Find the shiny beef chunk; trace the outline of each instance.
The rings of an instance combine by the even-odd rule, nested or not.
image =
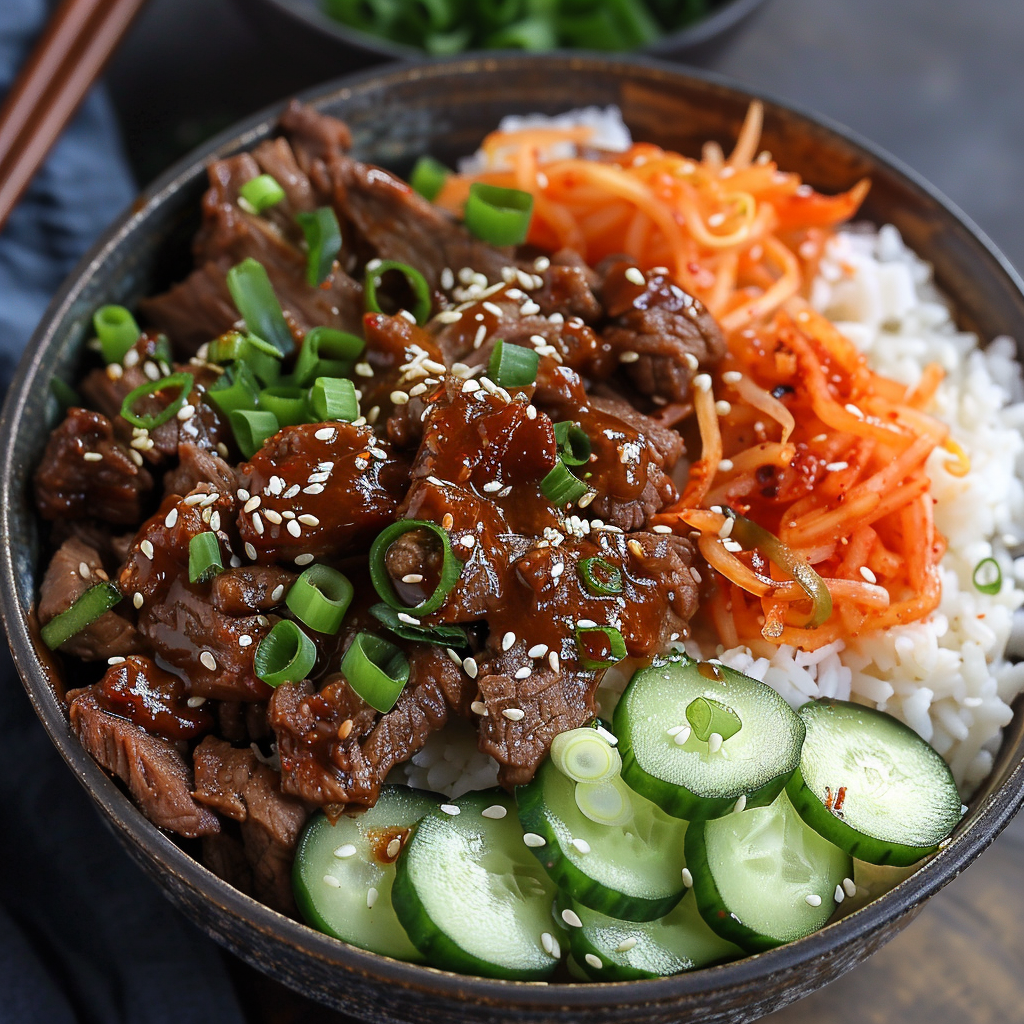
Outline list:
[[[602,335],[623,362],[623,367],[635,388],[643,394],[690,407],[690,388],[693,377],[701,369],[715,366],[725,353],[725,340],[720,328],[701,302],[674,284],[666,274],[648,270],[643,286],[632,282],[625,275],[635,265],[629,260],[612,260],[606,265],[600,294],[611,322],[603,328]]]
[[[254,565],[227,569],[215,577],[211,585],[212,601],[215,608],[226,615],[243,616],[256,612],[267,612],[282,604],[287,593],[296,577],[294,573],[275,566],[258,566]]]
[[[138,806],[154,824],[188,838],[212,835],[220,832],[220,823],[215,813],[196,802],[192,793],[193,780],[191,766],[172,742],[148,733],[140,726],[107,710],[96,686],[67,692],[71,727],[87,751],[100,765],[123,781]]]
[[[189,583],[189,544],[193,535],[213,531],[219,539],[223,562],[227,564],[237,544],[230,536],[235,508],[235,496],[214,492],[198,491],[182,500],[172,495],[140,529],[118,582],[138,607],[138,629],[161,658],[184,673],[193,695],[218,699],[265,700],[270,690],[254,673],[253,656],[261,638],[270,630],[271,621],[255,609],[245,616],[225,614],[213,604],[211,583]]]
[[[602,318],[604,310],[596,294],[600,278],[573,249],[563,249],[553,254],[547,269],[540,273],[543,283],[541,288],[531,292],[531,299],[540,306],[542,315],[546,317],[556,313],[567,319],[575,317],[591,325],[595,324]]]
[[[239,468],[239,486],[251,495],[237,517],[240,537],[261,563],[284,561],[301,565],[323,555],[333,556],[362,550],[394,517],[408,478],[406,464],[369,427],[340,422],[325,424],[307,424],[282,428],[250,461]]]
[[[163,483],[165,496],[173,494],[190,494],[201,484],[208,484],[212,490],[231,494],[235,489],[235,471],[216,451],[190,442],[178,444],[178,465],[164,474]]]
[[[133,525],[141,521],[146,500],[153,487],[152,475],[131,456],[132,450],[114,438],[113,426],[104,415],[81,408],[70,408],[63,423],[52,432],[34,479],[36,503],[41,516],[49,520],[94,517],[116,525]]]
[[[63,542],[52,558],[41,585],[37,613],[41,625],[45,625],[57,615],[67,610],[91,587],[109,578],[98,550],[79,537],[71,536]],[[133,624],[119,606],[109,610],[65,642],[59,650],[87,661],[104,660],[112,656],[124,656],[141,650],[142,642]]]
[[[250,748],[237,749],[217,737],[208,736],[196,748],[193,755],[197,801],[240,823],[240,832],[244,859],[249,869],[248,882],[254,896],[280,912],[294,914],[295,908],[291,885],[291,866],[299,835],[308,813],[303,804],[281,793],[279,774],[258,760]]]
[[[223,270],[216,263],[206,263],[196,268],[182,281],[174,285],[165,293],[144,299],[139,304],[142,314],[172,339],[178,351],[191,356],[204,344],[226,332],[238,321],[239,315],[228,290]]]
[[[444,727],[451,713],[467,714],[471,683],[461,670],[455,666],[441,647],[419,644],[409,651],[410,679],[392,710],[382,715],[361,701],[340,673],[317,693],[309,682],[277,687],[270,702],[270,721],[277,737],[284,792],[314,804],[350,804],[373,806],[388,772],[420,749],[430,734]]]

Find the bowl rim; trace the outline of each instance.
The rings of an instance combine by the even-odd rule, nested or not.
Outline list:
[[[750,987],[778,973],[791,974],[814,959],[834,954],[856,939],[862,943],[920,905],[961,872],[989,846],[1024,803],[1024,757],[1009,773],[1001,786],[967,815],[967,823],[927,864],[880,898],[802,939],[729,963],[663,978],[627,982],[537,983],[480,978],[404,962],[358,949],[277,912],[233,888],[184,851],[142,814],[71,733],[62,702],[57,697],[18,596],[14,551],[9,541],[0,550],[0,613],[19,675],[37,714],[58,751],[136,857],[159,861],[174,874],[174,884],[162,879],[163,890],[185,887],[247,928],[271,935],[305,956],[360,975],[457,1000],[540,1009],[550,1005],[575,1009],[665,1003]],[[479,54],[390,65],[346,76],[304,91],[298,99],[318,104],[425,77],[457,77],[477,70],[512,72],[525,68],[562,74],[575,71],[640,72],[657,81],[685,82],[722,91],[736,98],[763,100],[768,115],[774,106],[834,135],[922,192],[965,228],[1016,292],[1024,294],[1024,282],[983,231],[928,182],[886,151],[832,120],[759,90],[754,92],[724,75],[639,56],[553,53],[538,55]],[[13,511],[23,496],[12,489],[17,467],[13,442],[30,393],[42,386],[38,379],[48,350],[61,336],[57,330],[94,272],[162,205],[172,203],[177,191],[203,176],[209,161],[252,146],[271,131],[287,100],[250,115],[186,155],[156,179],[104,233],[70,273],[50,303],[21,360],[0,414],[0,531],[10,538]],[[836,960],[837,973],[853,965]]]
[[[273,8],[294,22],[340,43],[386,60],[416,60],[426,56],[423,50],[410,45],[391,41],[346,24],[330,17],[315,0],[260,0],[264,5]],[[724,0],[718,8],[689,25],[665,34],[654,42],[631,52],[640,55],[664,56],[699,47],[738,24],[756,9],[764,4],[767,0]],[[570,53],[584,53],[593,51],[565,49],[551,52]],[[520,51],[487,50],[464,52],[515,53]]]

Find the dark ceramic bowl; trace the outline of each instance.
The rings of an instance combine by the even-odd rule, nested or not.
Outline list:
[[[62,696],[66,680],[37,637],[32,610],[41,569],[38,530],[29,492],[30,476],[44,446],[49,380],[56,374],[74,381],[93,309],[107,301],[129,303],[185,274],[208,161],[250,147],[274,131],[276,108],[222,136],[168,172],[115,224],[63,285],[35,334],[7,400],[0,423],[0,528],[5,541],[0,558],[0,607],[24,685],[54,743],[132,855],[190,918],[244,960],[307,995],[366,1020],[381,1022],[601,1022],[748,1021],[805,995],[853,967],[892,937],[938,889],[955,877],[989,845],[1024,801],[1024,714],[1019,703],[990,777],[979,791],[951,843],[913,876],[877,901],[798,942],[731,964],[659,980],[614,984],[509,983],[466,977],[389,960],[345,945],[267,909],[222,882],[144,817],[69,733]],[[647,61],[554,55],[539,57],[481,57],[397,68],[328,86],[306,98],[350,123],[358,155],[401,170],[424,150],[446,159],[472,151],[503,114],[617,102],[636,137],[694,154],[707,138],[730,145],[751,97],[720,79]],[[939,284],[955,302],[961,325],[987,338],[1002,334],[1024,339],[1023,284],[989,242],[933,189],[885,155],[841,130],[767,99],[763,144],[788,168],[825,192],[844,190],[865,174],[875,181],[863,213],[877,222],[894,222],[912,247],[934,263]]]
[[[425,54],[417,48],[389,41],[342,24],[325,13],[321,0],[237,0],[238,6],[265,32],[279,40],[283,35],[293,48],[320,61],[332,60],[338,71],[347,71],[388,60],[422,58]],[[642,53],[665,58],[682,58],[693,60],[708,56],[731,35],[765,0],[724,0],[711,13],[686,27],[666,35],[643,49]]]

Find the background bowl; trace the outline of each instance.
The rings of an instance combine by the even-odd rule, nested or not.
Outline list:
[[[350,27],[328,16],[323,10],[320,0],[237,0],[238,6],[264,30],[279,38],[284,35],[285,40],[315,59],[328,59],[338,62],[338,68],[353,70],[386,60],[423,58],[423,50],[389,41]],[[668,34],[644,48],[640,52],[667,58],[693,57],[699,54],[705,55],[725,40],[765,0],[725,0],[707,16],[684,28]]]
[[[798,942],[728,965],[659,980],[605,985],[524,984],[470,978],[392,961],[347,946],[263,907],[216,878],[166,835],[150,824],[87,754],[67,727],[60,666],[40,643],[32,612],[40,566],[39,531],[29,494],[30,476],[44,446],[49,380],[56,374],[73,381],[95,306],[108,301],[130,303],[186,273],[208,161],[250,147],[274,132],[276,108],[214,140],[158,180],[110,230],[63,285],[30,344],[0,418],[0,530],[7,541],[0,553],[0,610],[28,694],[56,746],[133,856],[191,919],[243,959],[308,996],[367,1020],[378,1022],[599,1022],[748,1021],[807,994],[853,967],[892,937],[935,892],[987,848],[1024,801],[1024,716],[1020,700],[991,775],[979,791],[951,843],[917,873],[879,900]],[[481,56],[401,67],[336,83],[304,98],[351,124],[356,154],[402,171],[423,151],[447,160],[472,151],[503,113],[554,112],[578,105],[618,103],[636,137],[696,155],[707,138],[730,146],[751,96],[722,80],[647,61],[558,54],[537,57]],[[1024,340],[1024,285],[986,239],[929,186],[877,150],[840,129],[766,99],[764,144],[782,164],[825,192],[843,190],[867,173],[875,182],[862,213],[870,220],[895,223],[912,247],[934,264],[938,283],[955,302],[961,326],[988,338],[1004,333]]]

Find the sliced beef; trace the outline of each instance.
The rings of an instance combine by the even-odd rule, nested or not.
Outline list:
[[[226,615],[243,616],[259,612],[267,612],[282,604],[285,596],[296,577],[294,573],[276,566],[260,566],[254,565],[227,569],[214,578],[212,585],[212,601],[215,608]]]
[[[241,320],[228,290],[223,270],[215,263],[208,263],[198,267],[181,282],[174,285],[166,292],[142,300],[139,305],[141,313],[157,328],[167,333],[173,340],[177,351],[192,355],[204,344],[224,333]]]
[[[591,325],[595,324],[602,318],[604,310],[595,293],[599,285],[600,278],[573,249],[563,249],[553,254],[548,268],[540,275],[544,283],[540,289],[531,292],[531,297],[541,308],[541,314],[547,318],[555,312],[566,318],[576,317]]]
[[[352,143],[351,133],[345,123],[331,116],[322,114],[314,108],[292,100],[282,115],[280,121],[281,128],[285,133],[303,171],[308,174],[319,164],[326,164],[344,155]]]
[[[364,549],[366,544],[393,519],[408,480],[406,463],[370,427],[338,422],[285,427],[239,469],[239,485],[251,494],[237,520],[242,541],[255,551],[260,562],[306,560],[304,556],[338,555]]]
[[[187,838],[211,835],[221,830],[216,814],[196,802],[192,794],[192,769],[176,746],[168,741],[149,734],[139,726],[104,709],[95,687],[68,691],[70,725],[85,748],[98,763],[123,781],[137,804],[153,823]]]
[[[302,804],[281,793],[279,774],[260,762],[250,748],[237,749],[217,737],[207,737],[194,750],[196,800],[241,823],[241,833],[244,856],[250,869],[254,896],[283,913],[295,913],[291,887],[291,867],[298,836],[309,813]]]
[[[253,873],[245,853],[241,839],[223,827],[220,833],[202,838],[201,857],[202,863],[218,877],[247,895],[253,896]]]
[[[163,481],[165,495],[182,495],[191,493],[202,483],[210,485],[212,490],[229,494],[235,492],[235,471],[215,450],[189,442],[184,442],[177,445],[178,465],[165,474]]]
[[[115,439],[111,422],[102,414],[79,408],[70,408],[65,419],[52,433],[34,478],[36,504],[44,519],[95,517],[117,525],[133,525],[141,521],[146,500],[153,486],[152,476],[131,455],[131,449]]]
[[[690,406],[690,387],[693,376],[701,369],[716,365],[725,353],[725,340],[720,328],[701,302],[674,284],[666,274],[651,271],[645,274],[645,283],[639,286],[625,276],[635,266],[628,260],[612,260],[605,266],[601,297],[611,321],[602,331],[602,336],[622,362],[623,368],[639,392],[686,406]]]
[[[318,805],[351,803],[371,807],[388,772],[420,749],[429,734],[442,728],[452,711],[465,714],[470,697],[468,679],[440,647],[420,645],[409,653],[410,679],[393,709],[382,716],[366,705],[339,675],[317,694],[309,683],[279,686],[270,701],[270,721],[277,737],[284,792]]]
[[[69,609],[89,588],[109,578],[99,552],[83,540],[73,536],[63,542],[52,558],[41,585],[38,612],[39,622],[44,625],[57,615]],[[60,650],[88,661],[104,660],[113,656],[126,656],[141,649],[141,640],[132,622],[115,606],[62,644]]]

